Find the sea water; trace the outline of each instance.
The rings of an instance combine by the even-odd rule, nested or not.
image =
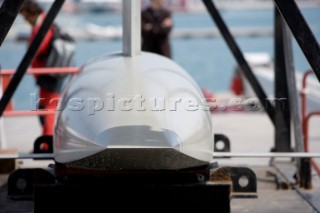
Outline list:
[[[234,69],[237,64],[231,52],[222,37],[214,38],[171,38],[171,44],[174,60],[190,73],[190,74],[201,87],[215,92],[219,92],[229,90]],[[262,28],[273,29],[274,19],[274,14],[273,9],[254,9],[256,10],[242,9],[230,10],[224,9],[221,14],[227,25],[230,29],[235,28]],[[102,26],[116,26],[121,27],[122,20],[120,13],[87,13],[73,14],[61,13],[57,18],[57,22],[67,30],[72,31],[78,31],[85,30],[87,26],[91,23]],[[77,51],[75,57],[76,65],[80,66],[90,59],[96,56],[107,53],[122,51],[122,43],[121,39],[107,40],[79,40],[77,42]],[[173,12],[174,29],[189,29],[195,31],[201,29],[216,29],[216,26],[207,12],[197,13],[189,13]],[[27,43],[10,39],[6,39],[0,48],[0,65],[2,69],[17,68],[17,67],[26,51]],[[260,37],[235,37],[236,41],[243,52],[267,52],[273,59],[274,51],[274,41],[272,36],[262,36]],[[16,109],[29,109],[33,105],[32,101],[33,94],[37,92],[33,76],[28,75],[24,77],[14,96],[14,105]],[[302,12],[317,39],[320,40],[320,8],[303,8]],[[304,72],[311,67],[293,38],[292,44],[293,44],[295,68],[298,72]],[[12,29],[19,30],[19,28],[27,29],[27,24],[25,24],[21,17],[18,17],[14,24]]]

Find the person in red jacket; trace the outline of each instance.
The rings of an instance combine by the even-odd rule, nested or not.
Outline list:
[[[39,87],[39,97],[38,108],[44,110],[55,110],[57,106],[57,100],[59,100],[61,87],[61,82],[57,82],[57,79],[49,75],[34,75],[36,82]],[[38,32],[44,19],[46,15],[44,11],[36,1],[30,0],[25,0],[21,8],[20,13],[25,19],[32,27],[32,31],[28,42],[29,46],[33,40]],[[41,68],[46,67],[46,60],[50,50],[50,44],[54,34],[52,26],[47,33],[34,58],[31,64],[31,68]],[[55,118],[55,114],[51,114],[53,115],[40,116],[40,120],[42,127],[42,135],[53,135]]]

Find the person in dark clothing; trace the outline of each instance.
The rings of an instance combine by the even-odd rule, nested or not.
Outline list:
[[[141,15],[142,23],[142,50],[155,53],[171,58],[171,48],[169,40],[169,36],[173,25],[171,16],[171,12],[163,6],[164,0],[151,0],[151,4],[147,8],[142,11],[142,17]]]

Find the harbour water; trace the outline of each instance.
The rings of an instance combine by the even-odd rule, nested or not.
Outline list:
[[[190,37],[188,38],[172,38],[171,42],[173,54],[173,59],[185,69],[186,69],[201,87],[216,92],[225,91],[229,89],[231,80],[236,62],[231,52],[222,37],[208,38],[201,37],[195,38]],[[232,29],[236,28],[265,29],[273,30],[273,11],[270,7],[266,9],[235,9],[231,10],[225,9],[221,13],[228,26]],[[56,21],[71,33],[81,32],[88,29],[91,23],[102,27],[112,26],[121,28],[121,13],[88,13],[76,14],[60,13]],[[109,39],[87,40],[77,39],[76,65],[80,66],[90,59],[98,55],[113,52],[118,52],[122,50],[122,43],[121,39]],[[173,13],[174,25],[174,30],[185,29],[193,31],[208,29],[217,29],[214,23],[207,12],[197,13],[189,13],[177,12]],[[26,50],[26,43],[23,41],[18,41],[8,38],[2,45],[0,49],[0,64],[2,69],[17,68]],[[272,58],[274,54],[274,45],[272,36],[262,36],[258,37],[237,37],[236,40],[240,47],[245,52],[268,52]],[[31,94],[36,92],[37,90],[32,76],[26,76],[16,92],[14,96],[14,105],[16,109],[30,109]],[[314,8],[302,8],[302,12],[318,40],[320,39],[320,7]],[[297,72],[303,72],[311,68],[294,39],[293,38],[293,45],[295,65]],[[13,26],[12,31],[29,32],[29,28],[22,18],[18,17]]]

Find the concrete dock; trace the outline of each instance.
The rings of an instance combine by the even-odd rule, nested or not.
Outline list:
[[[269,174],[273,174],[286,180],[286,176],[275,167],[270,165],[270,158],[233,158],[229,159],[212,159],[222,166],[243,166],[251,168],[257,176],[258,198],[236,199],[231,199],[231,212],[234,213],[309,213],[320,212],[320,178],[313,170],[312,183],[312,189],[303,189],[297,185],[291,184],[288,188],[280,187],[274,176]],[[221,112],[217,111],[212,113],[212,121],[214,133],[219,133],[227,135],[231,142],[231,152],[262,153],[269,152],[274,145],[274,128],[271,122],[267,116],[263,111],[254,112],[246,111],[231,111]],[[3,119],[4,135],[7,149],[13,148],[22,153],[28,153],[32,152],[34,140],[40,135],[40,126],[37,117],[7,117]],[[32,201],[18,202],[9,201],[6,197],[6,182],[9,174],[2,174],[0,177],[0,212],[33,212],[33,205]],[[320,117],[313,117],[310,122],[310,148],[311,152],[320,152],[320,133],[319,129],[320,123]],[[17,160],[17,168],[46,168],[52,161]],[[295,173],[295,167],[285,166],[284,170],[286,174]],[[282,159],[272,159],[281,165],[291,161],[291,159]],[[319,158],[317,161],[320,164]],[[212,206],[214,209],[214,202]]]

